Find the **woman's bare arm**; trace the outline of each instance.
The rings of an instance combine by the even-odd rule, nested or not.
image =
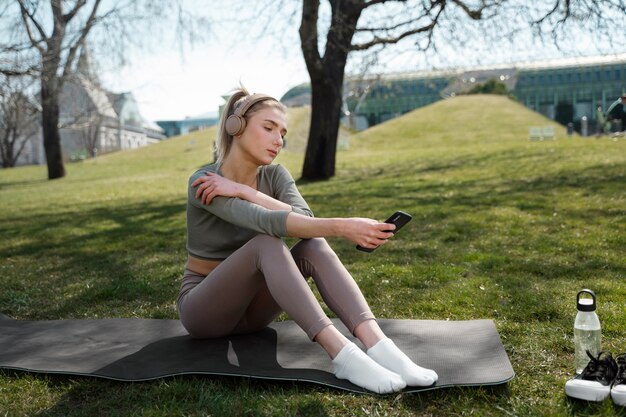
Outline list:
[[[389,231],[395,229],[395,225],[366,218],[315,218],[302,215],[295,213],[290,213],[287,218],[287,231],[289,236],[303,238],[326,237],[343,237],[365,248],[374,248],[383,244],[394,235]]]

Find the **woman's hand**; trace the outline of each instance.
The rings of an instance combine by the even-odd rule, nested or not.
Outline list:
[[[245,185],[235,182],[214,173],[209,172],[204,176],[200,177],[191,184],[192,187],[197,187],[196,194],[196,198],[201,199],[201,203],[204,204],[209,205],[213,199],[218,196],[231,197],[240,197],[242,194],[242,189]]]
[[[365,248],[373,249],[387,242],[393,235],[392,231],[397,227],[393,224],[380,222],[372,219],[364,218],[346,218],[342,220],[342,235],[349,240]]]

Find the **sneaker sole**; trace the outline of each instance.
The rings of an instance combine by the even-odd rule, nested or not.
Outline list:
[[[626,385],[621,384],[611,389],[611,396],[614,403],[621,406],[626,406]]]
[[[565,387],[565,391],[567,396],[578,399],[587,401],[600,402],[607,398],[611,392],[610,386],[605,386],[595,381],[590,381],[577,379],[573,379],[566,382]]]

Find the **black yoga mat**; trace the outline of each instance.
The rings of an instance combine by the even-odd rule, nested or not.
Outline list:
[[[91,376],[123,381],[141,381],[177,375],[196,374],[241,376],[268,379],[306,381],[356,392],[365,392],[362,389],[333,375],[331,363],[324,351],[315,343],[311,342],[300,328],[292,321],[276,322],[266,329],[257,333],[212,340],[195,340],[190,338],[178,320],[127,319],[26,321],[16,320],[0,315],[0,368],[35,372]],[[407,387],[408,392],[455,386],[493,385],[505,383],[513,378],[514,372],[492,320],[453,321],[379,319],[380,326],[410,358],[422,366],[434,369],[439,375],[439,380],[434,386],[425,388]],[[353,339],[339,321],[333,320],[340,330]]]

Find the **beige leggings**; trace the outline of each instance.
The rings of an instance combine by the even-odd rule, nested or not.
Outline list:
[[[362,322],[375,319],[357,284],[325,240],[321,238],[302,240],[290,251],[281,239],[265,235],[257,235],[222,262],[206,277],[189,270],[184,273],[177,304],[181,321],[188,332],[195,338],[211,338],[262,330],[284,311],[305,331],[311,340],[325,327],[332,325],[304,278],[312,277],[323,299],[331,310],[337,315],[351,332]]]

